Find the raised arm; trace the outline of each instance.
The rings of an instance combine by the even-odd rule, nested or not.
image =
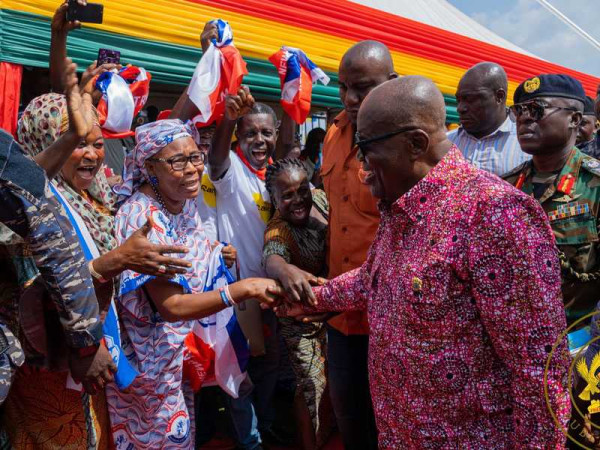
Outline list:
[[[567,373],[569,360],[565,339],[558,339],[567,326],[562,303],[560,285],[561,281],[560,268],[553,236],[544,212],[534,200],[528,197],[505,194],[503,198],[497,198],[482,206],[482,211],[476,219],[470,240],[469,265],[474,283],[472,293],[494,350],[509,368],[513,397],[512,416],[516,442],[522,443],[523,448],[564,448],[565,438],[547,408],[551,407],[565,431],[570,410],[567,387],[562,382]],[[544,378],[546,362],[551,357],[546,382]],[[558,345],[553,354],[550,353],[556,343]]]
[[[63,78],[65,62],[67,55],[67,36],[70,31],[81,27],[80,21],[67,21],[66,17],[68,8],[68,1],[64,1],[57,9],[52,19],[51,28],[50,62],[49,64],[51,88],[53,92],[61,93],[64,91]],[[78,0],[79,5],[86,5],[86,0]]]
[[[284,110],[282,119],[279,128],[279,133],[275,153],[275,159],[282,159],[287,157],[294,146],[295,142],[296,128],[296,123]]]
[[[217,127],[213,141],[213,145],[209,155],[210,175],[212,179],[218,179],[226,172],[229,167],[230,163],[229,155],[231,142],[237,120],[251,110],[254,104],[254,99],[248,87],[242,86],[238,91],[236,95],[228,95],[226,99],[225,114],[221,122]]]

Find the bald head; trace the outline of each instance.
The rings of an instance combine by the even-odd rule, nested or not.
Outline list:
[[[420,76],[407,76],[388,81],[373,89],[363,102],[358,115],[358,125],[360,156],[363,162],[363,170],[366,174],[365,181],[369,186],[373,195],[387,202],[392,202],[408,191],[432,169],[450,149],[452,144],[448,141],[445,130],[445,104],[443,95],[437,87],[430,79]]]
[[[446,114],[444,97],[432,80],[421,76],[405,76],[384,83],[372,90],[361,106],[359,114],[359,132],[365,128],[378,129],[374,134],[382,133],[406,126],[414,126],[430,133],[445,129],[445,122]]]
[[[381,42],[370,40],[366,40],[357,43],[348,49],[342,58],[340,67],[367,64],[376,66],[386,75],[394,71],[393,62],[389,49]]]
[[[461,83],[464,81],[492,89],[494,91],[502,89],[506,92],[508,89],[508,82],[506,73],[502,66],[491,62],[482,62],[473,66],[465,73],[461,79]]]
[[[506,73],[500,65],[490,62],[482,62],[470,68],[463,76],[460,81],[456,92],[457,110],[463,129],[476,138],[479,139],[492,133],[500,127],[507,118],[506,100],[507,96],[508,84]]]
[[[346,113],[352,125],[356,126],[358,111],[363,100],[373,88],[388,80],[397,76],[394,71],[393,62],[388,48],[382,43],[375,41],[362,41],[349,48],[341,60],[338,81],[339,85],[340,99],[344,105]]]

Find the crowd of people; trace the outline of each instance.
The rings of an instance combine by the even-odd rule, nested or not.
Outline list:
[[[430,78],[399,75],[385,44],[364,40],[346,50],[339,65],[339,95],[343,108],[326,130],[312,130],[303,149],[295,133],[296,123],[285,111],[280,119],[268,104],[257,102],[248,86],[223,94],[223,114],[213,123],[197,125],[198,107],[186,89],[170,111],[150,111],[132,127],[136,137],[108,138],[96,107],[102,97],[96,77],[122,69],[120,65],[92,63],[80,77],[66,50],[67,33],[80,24],[66,21],[66,2],[53,17],[49,92],[31,101],[20,115],[15,137],[0,130],[0,429],[3,448],[136,449],[202,448],[206,416],[215,415],[189,377],[189,340],[201,320],[231,309],[248,355],[234,393],[224,393],[231,434],[238,448],[252,450],[290,443],[304,450],[322,449],[337,431],[346,449],[519,449],[600,448],[600,331],[595,314],[600,306],[600,132],[600,98],[589,98],[578,80],[563,74],[540,74],[521,81],[508,108],[508,79],[502,66],[484,61],[465,71],[456,92],[459,127],[448,132],[444,96]],[[274,396],[286,366],[296,377],[291,414],[297,435],[291,439],[276,428]],[[214,254],[230,270],[228,283],[208,288]],[[213,20],[201,32],[203,55],[220,35]],[[131,367],[133,375],[124,383],[123,366]],[[107,332],[108,321],[115,319],[117,334]]]

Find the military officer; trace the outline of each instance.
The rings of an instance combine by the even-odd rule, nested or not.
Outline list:
[[[515,92],[511,114],[517,124],[517,134],[522,150],[532,156],[532,160],[524,163],[502,177],[507,181],[538,200],[547,214],[560,251],[563,276],[562,284],[567,320],[569,325],[593,310],[600,297],[600,264],[598,228],[598,217],[600,213],[600,162],[576,149],[575,143],[582,116],[585,99],[585,92],[580,82],[568,75],[545,74],[528,79],[519,85]]]

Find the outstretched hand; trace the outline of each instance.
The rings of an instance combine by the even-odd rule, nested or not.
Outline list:
[[[68,5],[68,1],[64,1],[57,9],[52,19],[51,26],[52,33],[66,34],[73,29],[77,29],[81,27],[81,23],[78,21],[68,21],[67,18]],[[77,0],[80,6],[84,6],[87,4],[87,0]]]
[[[78,139],[82,139],[92,131],[95,121],[91,95],[88,93],[82,93],[80,90],[76,73],[77,65],[69,58],[65,58],[65,67],[63,75],[63,84],[67,101],[67,107],[69,119],[69,131],[75,135]]]
[[[146,223],[132,234],[118,249],[121,255],[125,268],[135,272],[155,276],[163,277],[169,279],[178,274],[186,273],[191,266],[189,262],[185,260],[167,256],[167,254],[184,254],[188,253],[188,249],[184,246],[162,245],[153,244],[146,238],[153,225],[152,217],[148,217]]]
[[[247,86],[241,86],[236,95],[227,95],[225,106],[227,119],[234,121],[247,114],[251,110],[254,105],[255,101]]]

